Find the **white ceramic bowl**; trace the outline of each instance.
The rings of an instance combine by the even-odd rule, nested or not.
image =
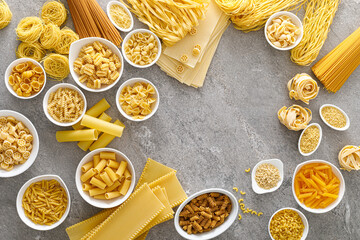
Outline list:
[[[123,58],[118,47],[111,42],[103,38],[94,37],[91,37],[87,38],[83,38],[72,43],[70,47],[69,54],[69,60],[70,72],[73,78],[78,85],[82,88],[88,91],[93,92],[102,92],[106,91],[110,89],[117,84],[121,77],[123,72],[124,64]],[[105,45],[115,54],[119,57],[122,63],[119,76],[112,84],[104,86],[99,89],[93,89],[86,86],[86,84],[80,82],[78,74],[74,72],[74,67],[73,69],[74,62],[78,56],[82,47],[88,44],[95,42],[95,41],[99,41],[101,43]]]
[[[76,170],[75,180],[77,189],[83,199],[88,203],[93,206],[100,208],[112,208],[120,205],[130,196],[134,189],[136,179],[135,175],[135,171],[133,165],[126,155],[119,151],[115,149],[109,148],[101,148],[90,152],[86,155],[84,157],[80,162]],[[81,169],[82,165],[88,162],[93,160],[93,156],[98,154],[101,152],[115,152],[116,154],[117,161],[125,161],[128,163],[127,166],[132,176],[131,183],[130,187],[126,195],[114,199],[106,200],[100,199],[96,199],[92,197],[86,192],[82,190],[82,183],[80,178],[83,173]]]
[[[206,189],[198,192],[192,195],[185,200],[178,208],[175,214],[174,221],[175,228],[177,231],[183,238],[191,240],[205,240],[214,238],[226,231],[233,223],[238,216],[239,206],[237,200],[233,194],[226,190],[218,188],[209,188],[211,189]],[[189,234],[185,231],[182,228],[179,224],[179,214],[188,203],[193,199],[203,194],[208,193],[212,193],[210,192],[215,192],[227,195],[231,199],[232,208],[229,216],[225,219],[224,223],[210,231],[202,233],[193,234]]]
[[[14,96],[20,99],[29,99],[33,98],[37,96],[42,92],[45,87],[46,83],[46,74],[44,69],[40,63],[30,58],[21,58],[14,60],[8,67],[5,72],[5,84],[9,92]],[[44,84],[38,93],[32,95],[28,97],[18,96],[17,94],[10,85],[8,81],[8,80],[13,68],[14,67],[19,64],[24,62],[28,62],[29,61],[35,64],[41,68],[44,74]]]
[[[298,165],[297,166],[294,172],[292,182],[292,189],[293,195],[297,203],[304,209],[309,212],[316,213],[325,213],[330,211],[336,207],[341,201],[344,195],[345,191],[345,182],[341,172],[340,171],[336,166],[331,163],[327,161],[321,160],[310,160],[302,163]],[[331,166],[333,173],[336,175],[340,182],[340,190],[338,196],[338,197],[335,201],[325,208],[319,209],[313,209],[308,207],[304,204],[299,201],[295,193],[294,184],[295,177],[297,172],[305,165],[310,163],[323,163],[328,165]]]
[[[132,30],[134,23],[134,21],[131,13],[125,5],[117,1],[110,1],[107,5],[107,13],[108,17],[113,25],[120,31],[124,32],[128,32]],[[110,9],[112,5],[117,5],[121,6],[130,17],[131,21],[131,24],[129,28],[123,28],[117,25],[113,20],[110,14]]]
[[[75,124],[81,120],[85,114],[86,109],[87,107],[87,103],[86,98],[82,91],[74,85],[66,83],[59,83],[61,84],[57,84],[50,88],[46,93],[43,100],[43,109],[46,116],[50,121],[56,125],[63,127],[66,127],[71,126]],[[49,96],[52,92],[56,92],[59,88],[67,88],[72,89],[76,91],[80,94],[84,101],[84,107],[83,112],[79,117],[79,118],[72,122],[68,122],[64,123],[56,121],[49,113],[47,109]]]
[[[302,131],[302,132],[299,138],[298,143],[298,151],[299,151],[301,155],[305,156],[309,156],[311,155],[317,150],[320,145],[322,138],[322,130],[321,126],[317,123],[313,123],[309,125]],[[319,130],[320,138],[319,136],[319,141],[316,147],[313,151],[308,153],[304,153],[301,151],[300,144],[301,139],[304,133],[307,128],[311,127],[312,126],[316,126]]]
[[[268,224],[268,231],[270,236],[272,240],[275,240],[272,236],[270,232],[270,224],[272,219],[275,215],[277,213],[280,211],[287,209],[293,210],[297,212],[301,218],[304,225],[304,229],[303,234],[301,238],[301,240],[305,240],[307,237],[309,230],[309,226],[308,221],[305,215],[300,211],[294,208],[290,208],[289,207],[285,208],[282,208],[276,211],[271,217]]]
[[[267,160],[263,160],[257,163],[253,169],[252,172],[252,188],[255,193],[260,194],[268,193],[276,191],[281,185],[283,181],[284,175],[283,166],[283,162],[279,159],[271,159]],[[274,165],[276,167],[279,169],[280,177],[281,178],[280,180],[274,188],[268,189],[264,189],[259,186],[256,181],[255,178],[256,171],[258,167],[262,164],[266,164],[265,163]]]
[[[71,204],[71,200],[69,191],[65,183],[59,176],[55,175],[42,175],[33,178],[27,181],[21,188],[18,193],[16,201],[16,206],[18,214],[22,221],[28,226],[33,229],[43,231],[49,230],[53,229],[57,227],[65,220],[69,213]],[[51,225],[44,225],[36,224],[33,222],[25,215],[24,210],[22,206],[22,202],[23,196],[27,188],[33,183],[44,180],[51,180],[53,179],[57,180],[60,184],[65,190],[67,194],[68,200],[68,204],[65,212],[59,221]]]
[[[137,122],[144,121],[148,119],[155,114],[159,106],[160,98],[159,93],[157,89],[153,83],[146,79],[142,78],[133,78],[126,81],[121,85],[116,94],[116,99],[115,99],[117,107],[120,112],[123,116],[129,120]],[[142,119],[133,119],[133,117],[125,113],[120,104],[119,99],[121,93],[124,87],[128,86],[129,85],[133,86],[136,82],[141,82],[151,84],[155,90],[155,94],[154,96],[157,100],[151,105],[152,111],[149,115],[146,116]]]
[[[265,25],[264,31],[267,42],[274,48],[278,50],[286,51],[292,49],[297,46],[300,42],[303,36],[303,26],[301,21],[296,15],[291,12],[284,11],[280,11],[280,12],[275,13],[271,16],[270,16]],[[289,46],[284,48],[276,47],[268,38],[267,33],[267,29],[268,27],[271,23],[273,19],[281,16],[284,15],[291,17],[293,24],[300,28],[301,32],[295,43]]]
[[[160,40],[157,36],[157,35],[150,31],[146,29],[136,29],[127,34],[124,39],[122,45],[122,52],[125,60],[131,65],[138,68],[145,68],[149,67],[153,65],[157,62],[160,57],[162,50],[162,48]],[[134,63],[129,59],[126,56],[124,48],[125,44],[134,33],[138,33],[139,32],[146,32],[152,34],[155,38],[158,44],[158,51],[157,56],[155,60],[149,64],[145,65],[139,65]]]
[[[335,130],[342,131],[343,131],[347,130],[350,126],[350,119],[346,113],[346,112],[342,110],[342,109],[335,105],[331,104],[325,104],[321,106],[319,110],[320,116],[322,120],[326,125]],[[341,112],[342,112],[346,119],[346,125],[342,128],[337,128],[331,125],[327,122],[326,121],[322,115],[322,109],[325,107],[332,107],[336,108]]]
[[[28,169],[34,162],[37,156],[39,148],[39,139],[38,134],[36,129],[29,119],[23,115],[17,112],[9,110],[0,110],[0,117],[5,116],[12,116],[16,118],[16,120],[21,121],[29,130],[33,137],[33,148],[31,152],[30,156],[27,161],[23,164],[15,165],[13,169],[11,171],[7,171],[2,169],[0,169],[0,178],[4,178],[16,176],[22,173]]]

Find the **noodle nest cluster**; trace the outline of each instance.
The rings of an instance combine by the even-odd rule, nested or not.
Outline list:
[[[10,22],[12,18],[12,13],[9,7],[5,1],[4,0],[0,0],[0,29],[2,29],[6,27]]]
[[[68,76],[70,72],[69,67],[69,61],[67,57],[63,55],[54,53],[51,53],[44,58],[42,62],[43,62],[44,68],[47,74],[52,78],[56,80],[62,80]]]
[[[293,105],[288,108],[285,106],[281,108],[278,112],[278,118],[282,124],[283,124],[290,130],[298,131],[306,128],[309,122],[311,121],[312,117],[312,113],[310,109],[297,105]]]

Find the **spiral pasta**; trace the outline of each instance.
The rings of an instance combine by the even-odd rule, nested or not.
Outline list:
[[[52,78],[56,80],[62,80],[68,76],[70,72],[69,67],[69,61],[67,57],[63,55],[52,53],[51,53],[44,58],[42,62],[43,62],[44,68],[46,73]]]
[[[226,14],[231,16],[240,15],[245,15],[250,13],[254,10],[255,6],[255,0],[215,0],[216,3],[222,11]]]
[[[32,43],[29,43],[21,42],[17,48],[16,53],[17,58],[31,58],[37,61],[39,61],[45,56],[46,52],[44,48],[42,47],[40,43],[36,42]]]
[[[0,29],[2,29],[6,27],[10,22],[12,18],[12,13],[9,7],[5,1],[4,0],[0,0]]]
[[[350,145],[347,145],[343,147],[339,153],[338,157],[339,163],[341,166],[343,168],[348,171],[355,170],[360,170],[360,147],[358,147]]]
[[[72,29],[65,27],[62,29],[61,30],[61,38],[59,43],[54,49],[57,53],[62,54],[69,54],[70,45],[75,41],[79,40],[79,38],[78,34],[73,31]]]
[[[58,46],[61,40],[61,32],[60,28],[56,25],[52,23],[51,23],[44,25],[44,29],[42,34],[40,37],[40,42],[44,49],[53,49],[57,46]]]
[[[67,16],[67,11],[65,7],[61,2],[57,1],[47,1],[43,6],[41,10],[41,18],[44,22],[45,24],[52,23],[60,27],[66,20]]]
[[[287,87],[289,91],[289,95],[290,99],[300,100],[307,104],[309,104],[309,100],[310,100],[314,99],[317,95],[319,91],[318,83],[307,74],[305,73],[300,73],[302,74],[298,74],[288,82]]]
[[[42,33],[43,29],[43,23],[41,19],[37,17],[24,17],[19,23],[16,29],[17,37],[18,35],[19,40],[24,41],[22,42],[32,43],[36,42],[40,37]]]
[[[283,125],[284,125],[290,130],[298,131],[306,128],[309,122],[311,121],[312,117],[312,113],[310,109],[302,107],[298,105],[293,105],[288,108],[286,108],[286,106],[282,107],[278,112],[278,118]]]

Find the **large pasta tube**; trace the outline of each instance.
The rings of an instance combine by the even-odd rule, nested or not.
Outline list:
[[[97,140],[98,136],[98,132],[94,129],[88,129],[84,130],[77,130],[61,131],[57,131],[56,134],[56,138],[58,142],[63,142],[82,141],[86,141]]]
[[[110,134],[104,133],[89,147],[90,152],[91,151],[92,151],[99,148],[103,148],[107,146],[107,145],[111,143],[111,142],[115,137],[115,136]],[[117,120],[112,124],[115,124],[124,127],[122,128],[126,127],[118,120]]]
[[[107,122],[85,114],[81,122],[81,125],[86,127],[98,130],[105,133],[119,137],[121,137],[124,129],[122,126]]]

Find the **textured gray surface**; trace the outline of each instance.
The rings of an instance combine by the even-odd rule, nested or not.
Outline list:
[[[143,70],[136,69],[126,64],[121,82],[132,77],[144,77],[154,82],[161,94],[161,102],[157,113],[151,119],[141,123],[135,123],[125,120],[115,108],[115,93],[120,84],[106,93],[86,93],[89,107],[105,96],[112,106],[109,114],[114,118],[119,118],[125,123],[126,127],[123,137],[114,141],[110,146],[123,151],[134,164],[138,179],[148,156],[178,170],[178,177],[187,193],[191,194],[204,188],[217,187],[231,190],[234,185],[247,192],[245,200],[247,206],[264,212],[262,218],[246,215],[217,239],[269,239],[267,228],[268,221],[273,212],[282,207],[299,207],[292,196],[291,185],[291,178],[296,165],[307,159],[325,159],[337,165],[337,153],[346,144],[360,145],[359,130],[360,118],[358,98],[360,83],[357,78],[360,73],[360,69],[356,70],[341,90],[335,94],[330,94],[321,88],[319,96],[311,102],[310,107],[314,114],[312,122],[318,122],[323,128],[323,141],[315,154],[306,158],[301,156],[297,150],[297,143],[300,133],[287,130],[276,118],[276,111],[284,105],[289,106],[297,102],[289,99],[285,83],[297,73],[302,72],[310,73],[310,68],[297,66],[289,60],[289,53],[274,50],[267,44],[262,31],[244,34],[230,26],[224,34],[210,67],[204,87],[200,89],[194,89],[181,84],[167,76],[156,66]],[[2,81],[0,91],[0,109],[9,109],[21,112],[33,122],[39,133],[40,141],[40,149],[37,159],[30,169],[19,176],[0,180],[0,223],[1,239],[7,240],[14,239],[67,239],[65,228],[89,217],[100,211],[83,201],[76,189],[74,179],[75,169],[85,153],[76,147],[76,143],[56,143],[55,132],[61,129],[47,120],[42,110],[42,99],[46,91],[57,82],[48,81],[44,92],[33,100],[20,100],[10,95]],[[23,224],[16,212],[15,201],[18,190],[28,179],[41,174],[57,174],[63,178],[70,190],[72,201],[70,214],[64,223],[54,230],[43,232],[34,231]],[[360,239],[358,188],[360,177],[356,172],[344,173],[347,189],[343,200],[335,210],[325,214],[317,215],[303,211],[309,220],[310,228],[308,239]],[[253,193],[250,186],[250,174],[243,172],[246,168],[253,167],[258,161],[269,158],[280,158],[285,164],[285,179],[280,189],[274,193],[263,195]],[[15,59],[15,49],[18,44],[14,29],[21,18],[37,14],[44,0],[25,1],[7,0],[14,14],[12,23],[0,32],[1,51],[0,72],[4,73],[9,63]],[[350,0],[342,2],[325,45],[320,54],[321,58],[360,25],[360,20],[357,16],[360,11],[360,0]],[[351,128],[345,132],[337,132],[327,127],[319,118],[318,109],[323,103],[333,103],[343,108],[351,117]],[[180,239],[173,226],[173,221],[169,221],[152,229],[147,239]],[[107,1],[98,0],[104,8]],[[65,82],[76,84],[69,78]],[[71,18],[66,24],[72,27]]]

